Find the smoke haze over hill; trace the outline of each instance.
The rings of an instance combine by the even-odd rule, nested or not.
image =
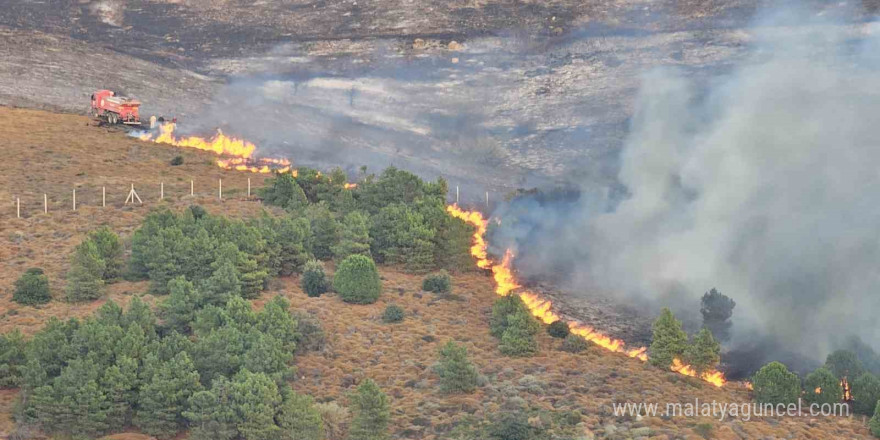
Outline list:
[[[495,213],[505,221],[494,233],[494,244],[518,247],[518,269],[533,276],[564,271],[574,288],[586,293],[602,292],[653,304],[654,312],[665,304],[693,315],[702,294],[714,286],[736,300],[733,346],[751,340],[758,334],[805,358],[821,360],[846,334],[857,333],[866,341],[877,341],[880,333],[875,314],[880,302],[874,290],[880,281],[880,250],[877,227],[880,222],[880,175],[877,165],[880,154],[880,66],[877,59],[880,25],[873,23],[843,26],[812,19],[800,12],[787,11],[771,14],[755,28],[751,55],[728,74],[715,77],[706,85],[696,85],[685,70],[657,69],[644,76],[630,130],[620,160],[619,182],[626,191],[599,190],[589,185],[582,186],[580,198],[540,203],[531,197],[518,200]],[[780,16],[789,24],[796,15],[802,28],[776,28]]]

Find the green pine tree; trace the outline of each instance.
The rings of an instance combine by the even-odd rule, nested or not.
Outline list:
[[[317,297],[324,293],[328,290],[329,284],[322,263],[317,260],[311,260],[305,265],[301,279],[301,284],[302,288],[309,297]]]
[[[6,334],[0,334],[0,388],[14,388],[20,386],[23,381],[23,371],[26,365],[27,360],[26,355],[26,343],[20,329],[16,329]]]
[[[528,311],[521,298],[517,295],[509,295],[496,299],[493,305],[489,324],[490,326],[490,334],[495,337],[500,339],[503,335],[508,326],[508,317],[520,311]]]
[[[476,368],[468,359],[466,347],[450,341],[439,350],[440,360],[437,370],[440,380],[440,387],[442,391],[452,393],[471,393],[476,389],[478,380],[478,373]]]
[[[125,267],[124,254],[124,248],[119,236],[106,226],[105,226],[91,232],[88,239],[94,242],[97,248],[98,254],[105,263],[105,267],[102,278],[109,281],[118,279],[122,276]]]
[[[100,257],[96,244],[90,240],[85,240],[75,249],[67,279],[67,297],[69,301],[74,302],[93,300],[103,295],[104,289],[103,275],[105,270],[105,263]]]
[[[699,332],[693,339],[692,343],[688,345],[683,354],[684,362],[691,366],[699,375],[706,371],[712,370],[716,368],[720,360],[720,346],[719,342],[715,340],[711,332],[708,328],[702,328]]]
[[[349,440],[386,440],[390,438],[389,428],[390,412],[387,397],[381,390],[375,382],[368,378],[358,387],[357,391],[352,397],[352,403],[354,415],[349,434]]]
[[[348,214],[344,217],[342,224],[339,242],[332,247],[333,257],[340,261],[351,255],[361,254],[370,257],[370,244],[371,240],[369,234],[370,221],[368,216],[361,212],[356,211]]]
[[[880,438],[880,402],[879,400],[875,406],[874,413],[872,417],[869,422],[869,428],[872,434],[876,437]]]
[[[228,404],[229,398],[229,383],[222,375],[212,382],[212,389],[208,391],[200,391],[193,394],[190,398],[188,404],[189,409],[183,413],[191,428],[189,436],[190,440],[232,440],[238,437],[236,408]]]
[[[675,358],[681,359],[687,347],[688,340],[687,335],[682,329],[681,322],[677,320],[673,314],[668,308],[664,308],[661,313],[653,325],[653,336],[650,348],[651,356],[650,360],[651,364],[663,368],[669,368],[672,364]]]
[[[237,428],[242,439],[247,440],[273,440],[279,437],[281,430],[275,423],[276,410],[282,401],[276,382],[266,374],[252,372],[244,369],[235,375],[230,386],[229,400],[238,415]]]
[[[880,401],[880,379],[870,373],[864,373],[854,380],[851,385],[854,410],[857,414],[872,415],[874,410],[875,402]]]
[[[502,353],[508,356],[515,356],[519,357],[530,356],[538,352],[538,345],[534,335],[540,332],[540,323],[526,310],[521,309],[507,317],[507,326],[502,335],[499,348]]]
[[[171,280],[168,284],[170,293],[167,299],[160,303],[159,308],[159,314],[162,318],[166,326],[175,330],[181,333],[189,333],[191,330],[191,324],[195,319],[196,310],[202,305],[199,301],[198,295],[193,284],[181,276]]]
[[[843,390],[838,379],[827,368],[821,367],[806,376],[804,385],[805,389],[804,398],[808,403],[815,403],[819,405],[837,403],[843,399]]]
[[[305,216],[309,221],[312,234],[310,242],[311,253],[319,260],[328,260],[332,258],[333,254],[333,247],[339,242],[339,225],[330,210],[322,203],[310,205],[305,211]]]
[[[82,359],[73,359],[49,385],[36,388],[33,393],[32,402],[37,419],[44,432],[67,435],[73,437],[97,438],[107,432],[108,402],[98,383],[100,372],[99,367],[92,362]]]
[[[797,375],[789,371],[785,365],[774,361],[764,366],[757,371],[752,381],[754,399],[759,403],[784,404],[796,403],[801,394],[801,390],[800,381]]]
[[[320,413],[315,406],[315,403],[311,396],[291,392],[286,400],[281,407],[277,418],[278,424],[281,430],[281,440],[324,440],[324,435],[323,421]]]
[[[185,422],[182,414],[187,408],[188,399],[195,393],[201,390],[198,371],[186,353],[180,353],[171,360],[163,363],[153,372],[152,377],[140,390],[138,402],[138,409],[135,416],[135,424],[144,432],[161,439],[171,438],[184,428]]]
[[[106,397],[108,405],[107,414],[107,423],[110,431],[120,431],[131,423],[131,410],[137,403],[137,390],[140,385],[138,375],[138,361],[126,356],[118,356],[115,364],[104,371],[100,383],[101,389]]]

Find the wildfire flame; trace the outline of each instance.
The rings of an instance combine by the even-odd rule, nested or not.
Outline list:
[[[195,136],[190,136],[178,138],[174,134],[176,123],[166,123],[159,126],[159,133],[154,138],[154,133],[148,132],[140,135],[139,140],[167,144],[183,148],[193,148],[205,151],[209,151],[222,156],[231,156],[231,158],[217,160],[216,164],[224,169],[266,174],[277,172],[283,173],[290,172],[297,173],[292,169],[290,160],[279,158],[257,158],[253,157],[256,150],[256,145],[246,140],[227,136],[218,129],[217,134],[209,139]]]
[[[517,281],[512,269],[514,254],[510,249],[506,250],[501,262],[497,263],[488,258],[486,236],[488,222],[479,211],[466,211],[454,204],[447,206],[447,212],[454,217],[462,220],[474,226],[473,244],[470,250],[471,254],[476,260],[478,268],[491,270],[496,284],[495,293],[504,297],[522,286]],[[607,350],[623,354],[644,361],[648,360],[646,347],[626,349],[624,341],[612,338],[581,322],[561,317],[553,311],[551,301],[534,292],[523,290],[517,293],[534,316],[546,324],[562,319],[568,323],[571,332]],[[720,388],[726,383],[723,373],[716,371],[708,371],[698,377]],[[678,359],[674,359],[671,370],[682,374],[697,377],[696,371]]]

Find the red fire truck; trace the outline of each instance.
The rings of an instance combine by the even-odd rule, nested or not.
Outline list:
[[[91,95],[91,108],[93,116],[106,120],[110,124],[116,124],[120,123],[130,125],[140,125],[139,112],[140,102],[132,98],[120,96],[116,96],[115,92],[108,90],[99,90]]]

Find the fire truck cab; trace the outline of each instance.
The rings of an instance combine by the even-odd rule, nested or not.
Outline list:
[[[130,125],[140,125],[139,110],[140,102],[132,98],[120,96],[116,96],[115,92],[108,90],[99,90],[91,95],[91,109],[94,116],[105,120],[110,124],[116,124],[120,123]]]

